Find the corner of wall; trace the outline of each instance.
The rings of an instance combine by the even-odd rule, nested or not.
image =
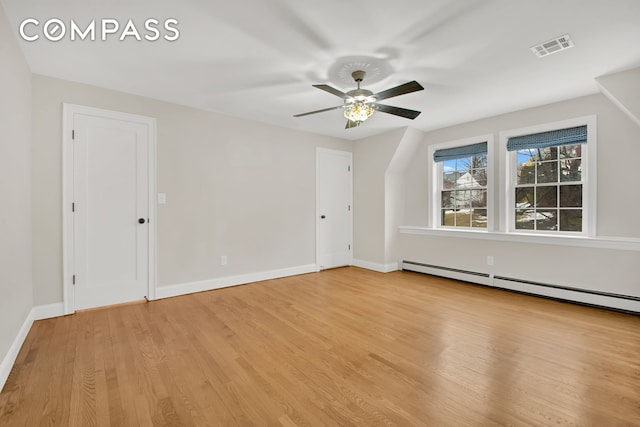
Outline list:
[[[32,252],[31,164],[32,126],[32,75],[28,64],[19,45],[13,26],[9,22],[0,3],[0,94],[0,181],[12,184],[0,186],[0,198],[4,205],[12,208],[0,210],[0,257],[3,265],[0,271],[0,351],[0,384],[4,383],[31,323],[30,315],[33,305]]]
[[[640,126],[640,100],[637,95],[640,91],[640,67],[633,69],[603,76],[596,78],[596,81],[602,93],[615,105],[631,119],[636,125]]]
[[[408,166],[418,150],[420,144],[424,137],[423,131],[408,127],[403,134],[389,163],[385,173],[385,264],[390,264],[397,260],[399,255],[399,249],[398,244],[399,236],[398,227],[403,224],[404,216],[405,200],[406,196],[404,182],[404,175]]]

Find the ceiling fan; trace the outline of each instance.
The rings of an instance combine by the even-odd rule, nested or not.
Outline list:
[[[346,93],[327,85],[322,84],[313,86],[344,99],[344,104],[339,106],[294,115],[294,117],[299,117],[344,108],[344,116],[348,119],[345,129],[353,128],[358,126],[372,115],[376,110],[386,113],[414,120],[421,112],[419,111],[381,104],[380,105],[377,101],[425,89],[418,82],[413,81],[376,93],[359,87],[367,72],[360,70],[352,72],[352,76],[357,85],[357,88]]]

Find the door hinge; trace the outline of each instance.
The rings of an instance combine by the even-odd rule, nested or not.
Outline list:
[[[351,246],[350,243],[348,246],[348,250],[351,250]]]
[[[348,168],[348,172],[352,171],[351,170],[351,166],[349,164]]]
[[[74,274],[72,277],[72,284],[75,285],[76,283],[76,277]]]
[[[352,206],[348,205],[348,211],[351,211],[351,207]]]
[[[75,212],[75,203],[72,203],[72,212]]]
[[[75,138],[75,130],[72,130],[72,140],[76,139]]]

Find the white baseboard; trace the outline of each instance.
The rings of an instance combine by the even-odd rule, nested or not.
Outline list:
[[[18,333],[12,343],[7,353],[0,363],[0,392],[6,383],[6,382],[20,350],[30,330],[34,320],[33,315],[33,308],[27,316],[22,325]]]
[[[273,279],[316,272],[317,268],[315,264],[308,264],[299,266],[286,268],[282,269],[265,271],[199,281],[166,286],[160,286],[156,288],[156,299],[159,299],[222,288]]]
[[[64,315],[64,304],[62,302],[45,305],[35,306],[31,311],[34,321],[39,320],[62,316]]]
[[[399,270],[397,263],[386,264],[382,264],[356,259],[352,259],[352,265],[358,267],[367,269],[383,273],[386,273],[394,271]]]
[[[34,322],[35,321],[64,315],[63,303],[55,303],[53,304],[43,305],[34,307],[30,310],[19,331],[12,343],[8,351],[0,363],[0,391],[6,382],[20,350]]]

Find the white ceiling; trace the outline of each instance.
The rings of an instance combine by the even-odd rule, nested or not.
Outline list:
[[[21,42],[22,49],[33,72],[296,129],[354,140],[409,125],[424,131],[597,92],[595,77],[640,66],[640,1],[636,0],[329,0],[312,2],[299,0],[134,0],[0,0],[14,29],[26,18],[35,18],[43,22],[53,17],[84,26],[92,19],[117,18],[123,25],[132,18],[142,32],[146,18],[177,18],[180,37],[177,41],[140,42],[130,37],[122,43],[114,35],[107,41],[49,41]],[[345,130],[340,110],[294,119],[293,114],[340,105],[342,100],[310,85],[325,83],[345,91],[354,87],[329,78],[329,70],[339,59],[350,56],[371,56],[388,63],[392,72],[387,78],[363,87],[375,92],[416,79],[426,90],[386,100],[386,104],[423,111],[414,122],[379,112],[357,129]],[[530,50],[531,46],[568,33],[577,46],[539,60]]]

